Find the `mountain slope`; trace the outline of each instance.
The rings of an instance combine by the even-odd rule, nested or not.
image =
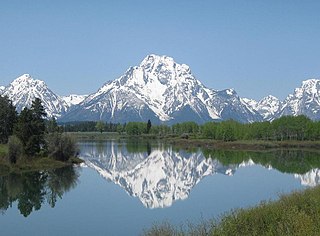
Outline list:
[[[255,108],[258,112],[262,116],[265,121],[271,121],[275,119],[275,115],[279,112],[282,106],[282,105],[279,99],[271,95],[268,96],[262,99],[257,103]]]
[[[205,87],[201,82],[196,79],[187,65],[177,63],[170,57],[165,56],[149,55],[143,60],[139,66],[129,68],[123,76],[102,86],[97,92],[90,95],[80,104],[63,117],[64,120],[76,120],[80,118],[83,120],[108,120],[116,122],[143,121],[150,120],[157,123],[161,122],[172,123],[187,121],[194,121],[200,123],[207,121],[214,120],[228,119],[232,118],[244,122],[250,122],[262,119],[257,112],[248,110],[234,90],[230,90],[216,91]]]
[[[284,115],[291,115],[295,116],[300,115],[305,115],[312,119],[316,120],[320,120],[320,80],[314,79],[310,79],[302,82],[302,86],[295,89],[293,94],[288,95],[283,104],[281,111],[277,114],[277,118]]]
[[[83,101],[87,96],[88,95],[82,95],[72,94],[68,96],[62,96],[61,98],[68,106],[69,107],[76,105],[77,105]]]
[[[50,90],[47,86],[44,81],[34,79],[28,74],[24,74],[16,79],[7,86],[3,91],[3,95],[6,95],[11,100],[16,107],[17,111],[19,112],[25,107],[31,107],[32,101],[36,98],[40,98],[45,109],[49,117],[59,117],[66,112],[68,106],[61,98]]]

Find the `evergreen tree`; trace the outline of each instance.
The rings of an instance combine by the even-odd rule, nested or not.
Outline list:
[[[41,149],[45,148],[45,134],[46,126],[45,121],[46,113],[41,103],[40,99],[36,98],[32,103],[31,109],[25,108],[22,111],[19,116],[17,124],[15,128],[15,132],[16,136],[20,139],[23,144],[25,151],[26,155],[32,156],[39,153]]]
[[[150,130],[152,126],[150,119],[149,119],[147,123],[147,127],[146,131],[149,135]]]
[[[0,143],[5,143],[8,141],[8,137],[13,133],[14,122],[15,123],[17,119],[17,114],[15,108],[10,100],[6,96],[4,97],[0,96]]]
[[[56,121],[55,117],[52,117],[47,123],[47,127],[46,129],[47,133],[61,132],[59,131],[61,131]]]
[[[32,120],[32,113],[30,109],[26,108],[24,108],[21,112],[18,118],[18,120],[14,128],[14,132],[16,136],[20,139],[23,145],[24,149],[27,154],[30,152],[26,150],[29,150],[29,140],[33,130],[31,122]]]

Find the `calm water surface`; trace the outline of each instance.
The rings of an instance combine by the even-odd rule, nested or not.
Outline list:
[[[80,142],[81,156],[87,163],[80,167],[67,168],[50,171],[0,177],[0,235],[139,235],[143,229],[149,227],[156,222],[169,221],[175,224],[185,223],[189,221],[195,222],[219,215],[233,208],[252,206],[263,200],[277,199],[279,195],[318,184],[320,175],[320,156],[311,152],[281,150],[276,152],[262,153],[226,151],[190,150],[180,150],[158,143],[153,143],[126,141],[108,141],[104,142]]]

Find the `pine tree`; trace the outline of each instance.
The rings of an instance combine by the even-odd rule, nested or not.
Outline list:
[[[147,123],[147,129],[146,130],[149,135],[150,130],[152,126],[150,119],[149,119]]]
[[[0,143],[5,143],[8,141],[8,137],[13,134],[13,128],[15,123],[17,119],[17,114],[15,108],[10,100],[6,96],[4,97],[0,96]]]
[[[31,109],[25,108],[23,109],[19,116],[17,124],[15,128],[15,132],[16,136],[20,139],[23,144],[26,155],[33,156],[39,153],[41,149],[45,148],[45,133],[46,127],[45,122],[45,118],[47,115],[43,107],[39,98],[36,98],[32,103]]]

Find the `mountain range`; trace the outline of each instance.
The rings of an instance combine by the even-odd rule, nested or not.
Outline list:
[[[170,57],[150,54],[137,66],[131,67],[119,78],[106,83],[95,92],[88,95],[72,95],[63,97],[56,94],[48,88],[44,81],[34,79],[28,74],[22,75],[5,87],[0,86],[0,94],[8,96],[13,102],[19,112],[25,107],[30,107],[33,100],[37,97],[41,99],[49,117],[53,116],[62,121],[74,121],[101,120],[114,122],[145,121],[149,119],[154,123],[164,123],[171,124],[186,121],[193,121],[200,123],[209,121],[233,119],[243,123],[261,121],[271,121],[284,115],[305,115],[315,120],[320,120],[320,80],[310,79],[302,82],[302,86],[298,88],[283,101],[270,95],[259,101],[240,97],[234,89],[216,90],[206,87],[193,75],[189,66],[177,63]]]

